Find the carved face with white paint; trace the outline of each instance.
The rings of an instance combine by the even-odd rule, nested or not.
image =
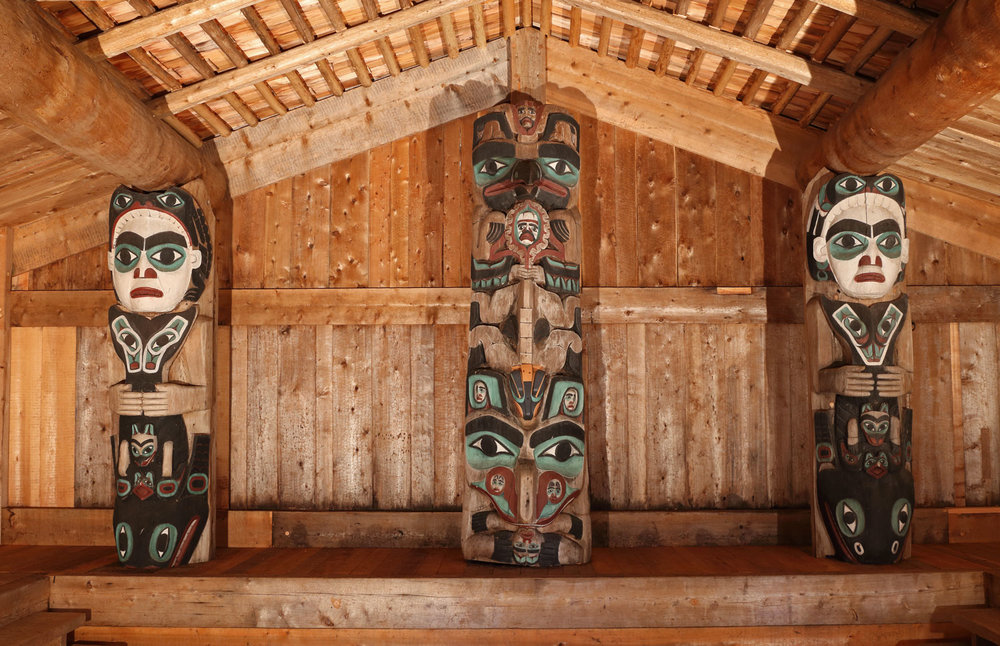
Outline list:
[[[178,220],[169,213],[155,209],[139,207],[122,214],[115,225],[113,236],[113,249],[109,252],[108,263],[112,274],[115,291],[122,306],[135,312],[169,312],[179,305],[191,284],[192,273],[202,262],[201,251],[192,248],[190,236]]]
[[[893,176],[860,177],[853,175],[842,175],[835,178],[825,188],[825,200],[830,209],[823,223],[821,234],[814,239],[812,252],[816,264],[820,266],[828,265],[841,290],[850,297],[862,299],[876,299],[884,297],[898,281],[908,259],[909,243],[905,236],[905,224],[900,182]]]

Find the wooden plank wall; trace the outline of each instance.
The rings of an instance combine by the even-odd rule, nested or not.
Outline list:
[[[805,508],[811,474],[800,305],[781,296],[801,283],[803,257],[799,197],[787,189],[693,154],[590,119],[581,119],[584,163],[581,206],[585,224],[584,285],[591,288],[750,287],[767,290],[768,319],[644,320],[584,325],[591,485],[594,509],[624,510]],[[461,433],[466,326],[386,317],[350,325],[288,325],[277,306],[273,314],[255,312],[255,324],[220,327],[218,354],[226,371],[216,390],[231,404],[219,412],[230,432],[218,466],[222,508],[286,510],[456,510],[462,493]],[[219,286],[234,290],[278,290],[254,299],[274,299],[309,288],[319,307],[343,299],[346,290],[469,286],[471,118],[459,120],[239,197],[232,223],[220,223]],[[111,503],[106,387],[119,369],[104,328],[31,328],[16,328],[12,353],[12,428],[10,506],[108,507]],[[944,302],[933,317],[915,322],[915,475],[920,506],[1000,505],[1000,323],[963,315],[969,308]],[[910,285],[996,285],[1000,263],[912,233]],[[14,278],[16,290],[109,289],[105,250],[100,248]],[[77,369],[64,371],[71,356]]]

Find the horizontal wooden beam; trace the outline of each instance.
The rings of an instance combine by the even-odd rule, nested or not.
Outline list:
[[[815,0],[815,3],[855,17],[870,24],[889,28],[905,35],[913,37],[920,36],[932,21],[926,17],[901,5],[894,4],[880,0]]]
[[[13,228],[14,241],[12,274],[18,274],[35,269],[98,246],[108,244],[108,213],[111,190],[90,199],[64,208],[54,209],[45,216],[17,226]]]
[[[479,0],[426,0],[410,7],[361,24],[342,32],[338,32],[260,60],[177,90],[151,102],[152,111],[160,117],[176,113],[213,99],[218,98],[237,88],[253,85],[323,59],[349,50],[468,7]]]
[[[910,303],[909,312],[913,322],[930,324],[992,322],[1000,320],[1000,287],[991,285],[979,286],[931,286],[911,285],[907,288]],[[803,288],[799,286],[790,287],[781,286],[766,288],[768,323],[802,323],[805,306]]]
[[[239,195],[357,153],[428,129],[492,106],[506,98],[508,81],[506,41],[498,40],[483,48],[474,48],[463,52],[456,58],[442,58],[423,68],[415,68],[400,76],[381,80],[367,88],[358,88],[339,97],[326,99],[309,108],[295,110],[280,119],[265,120],[256,127],[243,129],[227,138],[219,138],[207,147],[214,150],[226,169],[232,194]]]
[[[438,511],[283,511],[229,510],[225,518],[220,511],[220,526],[228,526],[228,547],[397,547],[459,547],[460,512]],[[773,510],[593,511],[594,546],[601,547],[709,546],[766,545],[806,545],[810,542],[808,509],[777,509]],[[113,545],[110,509],[17,507],[5,511],[0,532],[4,545]],[[984,542],[992,539],[988,529],[1000,520],[1000,507],[981,508],[917,508],[914,525],[914,540],[920,544]]]
[[[568,0],[569,4],[605,17],[626,23],[644,30],[773,74],[816,90],[853,101],[863,94],[872,83],[838,70],[748,39],[630,0]]]
[[[206,165],[200,151],[152,114],[141,100],[124,88],[113,74],[78,51],[65,35],[49,22],[50,17],[33,2],[18,1],[0,3],[0,72],[0,110],[64,150],[78,157],[91,168],[112,174],[128,184],[147,190],[185,182],[201,175]]]
[[[1000,259],[1000,207],[993,204],[939,188],[924,182],[907,181],[904,169],[900,174],[903,179],[906,193],[907,223],[913,230],[995,259]]]

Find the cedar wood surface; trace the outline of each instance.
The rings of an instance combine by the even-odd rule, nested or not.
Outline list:
[[[355,325],[290,325],[277,315],[266,325],[220,327],[217,352],[218,385],[217,435],[220,508],[294,510],[457,510],[462,492],[462,411],[466,325],[381,323]],[[810,450],[802,322],[769,315],[768,320],[585,324],[589,464],[594,508],[615,510],[805,507],[808,503]],[[340,289],[467,287],[472,185],[468,163],[472,116],[408,137],[236,198],[233,223],[219,222],[216,246],[220,289],[272,289],[317,289],[317,298],[336,300]],[[776,287],[800,286],[804,256],[799,197],[786,187],[589,118],[581,118],[585,287]],[[10,507],[109,507],[112,501],[107,384],[120,378],[106,327],[15,327],[12,332],[9,499]],[[995,505],[1000,497],[998,323],[960,320],[915,323],[914,462],[918,506]],[[912,232],[909,285],[996,285],[1000,263]],[[105,247],[14,277],[15,291],[109,289]],[[75,442],[65,434],[75,418]],[[937,318],[950,307],[936,301]],[[955,302],[956,313],[972,305]]]

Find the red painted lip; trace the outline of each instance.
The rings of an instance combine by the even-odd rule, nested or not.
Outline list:
[[[882,274],[876,273],[865,273],[859,275],[855,278],[855,282],[875,282],[880,283],[885,282],[885,278]]]
[[[149,297],[163,297],[163,292],[157,289],[148,287],[139,287],[130,291],[130,295],[132,298]]]

